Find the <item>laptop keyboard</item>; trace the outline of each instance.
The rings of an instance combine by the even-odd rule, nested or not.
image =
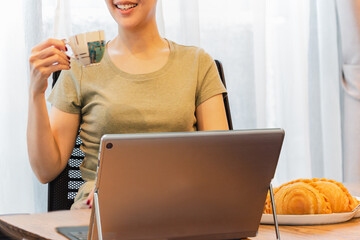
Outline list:
[[[88,232],[86,231],[87,232],[83,231],[78,231],[76,232],[70,232],[70,233],[75,239],[80,240],[87,240],[88,238],[87,239],[88,235]]]

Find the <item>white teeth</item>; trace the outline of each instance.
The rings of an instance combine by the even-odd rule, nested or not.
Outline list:
[[[123,10],[128,10],[129,9],[137,6],[137,4],[127,4],[123,5],[116,5],[117,8]]]

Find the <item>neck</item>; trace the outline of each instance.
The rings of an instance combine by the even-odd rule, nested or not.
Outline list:
[[[141,54],[145,55],[150,54],[154,51],[157,51],[162,49],[167,48],[167,42],[163,39],[161,37],[158,31],[157,25],[155,20],[141,28],[133,29],[129,30],[127,29],[119,28],[118,34],[116,38],[111,41],[110,45],[111,49],[121,55],[126,54],[133,54],[131,55]]]

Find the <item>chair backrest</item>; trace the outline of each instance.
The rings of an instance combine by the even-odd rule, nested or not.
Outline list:
[[[63,171],[59,174],[60,175],[48,184],[48,211],[66,210],[70,208],[73,203],[79,188],[84,182],[81,177],[81,173],[79,167],[83,160],[85,155],[82,150],[81,152],[80,146],[82,142],[78,134],[76,140],[74,148],[67,165]],[[53,88],[60,74],[60,71],[53,73],[53,81],[52,86]],[[78,133],[82,130],[80,128]]]
[[[223,96],[224,104],[227,118],[228,122],[229,130],[233,130],[232,118],[231,115],[229,102],[228,98],[228,94],[226,93],[224,93]],[[222,64],[219,60],[215,60],[216,65],[222,82],[224,84],[225,88],[227,88],[226,84],[225,77],[223,69],[223,65]]]
[[[84,182],[81,177],[79,167],[84,158],[84,153],[80,150],[81,140],[78,134],[76,141],[73,151],[67,165],[58,177],[49,183],[48,188],[48,211],[65,210],[69,209],[73,203],[78,190]],[[231,116],[228,98],[227,94],[223,94],[224,104],[228,121],[229,129],[231,130],[233,129]],[[216,65],[219,72],[220,77],[225,87],[226,85],[223,69],[221,62],[217,60],[215,60]],[[52,86],[53,88],[60,74],[60,71],[53,73],[53,81]],[[79,133],[81,130],[79,128]]]

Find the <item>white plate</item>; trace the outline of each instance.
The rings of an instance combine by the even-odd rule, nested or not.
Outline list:
[[[358,208],[358,211],[356,213],[353,218],[360,218],[360,208]],[[360,197],[356,197],[359,201],[360,201]]]
[[[313,225],[330,224],[339,223],[347,221],[351,219],[357,215],[360,217],[360,204],[351,212],[342,213],[324,214],[299,215],[277,215],[279,225]],[[261,220],[260,224],[274,224],[273,218],[273,214],[263,214]]]

